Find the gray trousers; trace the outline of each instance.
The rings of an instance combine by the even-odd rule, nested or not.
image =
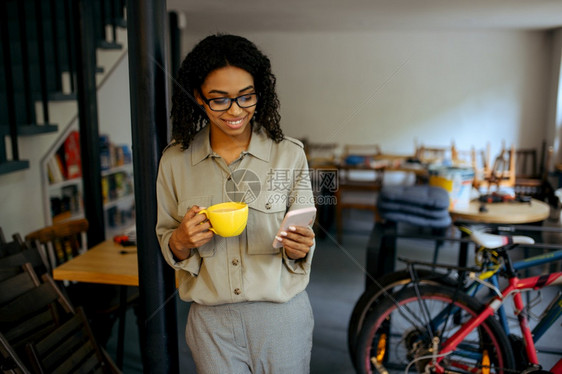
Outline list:
[[[206,306],[193,303],[190,307],[186,331],[186,341],[191,351],[199,374],[305,374],[310,372],[310,360],[312,345],[312,336],[314,321],[311,307],[307,293],[304,291],[285,303],[259,302],[250,302],[212,306]]]

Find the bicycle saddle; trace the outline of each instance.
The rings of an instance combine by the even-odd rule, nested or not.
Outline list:
[[[486,248],[493,249],[505,246],[511,244],[533,244],[536,242],[532,238],[525,236],[517,236],[519,235],[510,236],[491,234],[477,231],[473,231],[470,236],[473,241],[477,244]]]

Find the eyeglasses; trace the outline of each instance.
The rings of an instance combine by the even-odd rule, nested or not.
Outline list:
[[[234,101],[241,108],[248,108],[257,105],[258,100],[257,93],[249,93],[251,94],[245,94],[234,98],[224,97],[208,99],[201,94],[203,101],[208,105],[211,110],[216,111],[226,111],[230,109]]]

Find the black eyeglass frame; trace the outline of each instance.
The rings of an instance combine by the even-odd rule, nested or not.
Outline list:
[[[257,105],[257,104],[259,100],[259,95],[255,92],[241,95],[234,98],[226,97],[220,97],[209,99],[206,98],[200,90],[199,92],[201,97],[204,102],[206,103],[210,110],[217,112],[221,112],[228,111],[232,106],[233,102],[237,102],[235,103],[241,108],[249,108]],[[223,99],[228,99],[229,101],[229,105],[226,109],[222,109],[218,110],[211,107],[210,102],[216,100],[225,100]],[[238,99],[246,96],[248,96],[252,95],[256,96],[256,103],[251,105],[245,106],[241,105],[238,101]]]

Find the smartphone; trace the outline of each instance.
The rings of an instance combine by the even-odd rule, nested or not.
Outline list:
[[[280,236],[280,232],[284,231],[288,231],[290,226],[308,226],[312,224],[316,213],[316,207],[308,207],[306,208],[296,209],[288,212],[285,216],[281,225],[277,233],[277,236]],[[279,248],[283,245],[276,239],[274,239],[273,244],[273,248]]]

